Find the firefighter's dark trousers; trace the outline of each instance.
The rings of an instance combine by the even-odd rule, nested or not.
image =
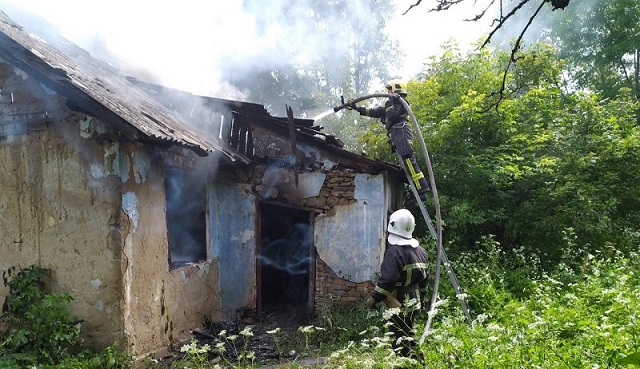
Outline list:
[[[416,344],[414,335],[415,333],[413,328],[415,317],[418,312],[401,313],[392,315],[390,319],[392,324],[389,326],[389,330],[393,335],[393,341],[392,346],[394,350],[399,356],[410,357],[415,357],[414,347]]]
[[[401,158],[404,166],[409,174],[413,183],[417,190],[422,200],[425,200],[429,187],[425,178],[425,177],[417,163],[415,158],[411,142],[413,138],[413,135],[409,126],[406,122],[401,122],[391,126],[388,130],[388,134],[391,142],[394,148]]]

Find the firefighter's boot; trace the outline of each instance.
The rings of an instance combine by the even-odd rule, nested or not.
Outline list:
[[[418,193],[421,200],[426,201],[428,196],[429,188],[428,184],[414,157],[412,156],[407,156],[409,157],[403,158],[403,162],[410,176],[412,181],[411,185],[415,187]]]

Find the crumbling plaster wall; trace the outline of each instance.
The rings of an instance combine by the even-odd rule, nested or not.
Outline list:
[[[318,257],[316,268],[315,305],[318,310],[326,299],[353,301],[369,292],[384,251],[384,226],[394,191],[398,190],[398,184],[392,183],[388,176],[383,173],[375,174],[363,173],[350,167],[348,162],[314,146],[298,143],[297,148],[299,169],[297,175],[291,167],[291,144],[284,138],[268,136],[268,140],[261,141],[262,134],[253,132],[256,139],[256,155],[265,158],[261,164],[258,159],[249,171],[236,170],[231,178],[238,183],[249,183],[251,190],[258,200],[281,202],[316,212],[314,227],[314,242]]]
[[[81,333],[87,342],[99,347],[108,345],[122,338],[120,261],[121,251],[117,226],[120,198],[116,190],[119,181],[112,177],[93,177],[92,171],[94,163],[104,163],[104,149],[100,145],[82,138],[79,127],[85,117],[67,110],[62,99],[21,71],[0,62],[0,107],[4,131],[20,131],[37,125],[38,131],[0,137],[0,211],[2,215],[0,226],[1,257],[0,267],[3,271],[11,267],[23,268],[33,264],[53,270],[48,283],[53,292],[68,293],[74,298],[70,305],[72,316],[84,320]],[[4,301],[8,292],[3,285],[0,289],[0,301]]]
[[[129,145],[119,152],[131,168],[127,181],[122,186],[122,208],[128,220],[122,228],[124,245],[124,262],[123,266],[124,286],[124,329],[131,353],[140,354],[152,353],[159,356],[190,338],[193,329],[202,327],[204,322],[219,320],[219,293],[217,281],[218,275],[218,262],[210,257],[199,263],[191,263],[178,267],[172,267],[169,263],[163,160],[156,158],[152,159],[144,146]],[[174,164],[189,167],[200,164],[203,175],[207,175],[207,160],[188,155],[184,157],[173,157]]]
[[[340,302],[351,303],[365,300],[370,294],[374,287],[373,281],[355,282],[337,274],[321,259],[316,259],[316,279],[315,292],[316,296],[314,305],[315,311],[320,312],[329,308],[336,302]]]
[[[0,224],[1,269],[39,265],[53,270],[50,286],[54,292],[69,293],[73,298],[70,307],[73,316],[83,320],[81,333],[86,343],[99,349],[115,343],[126,344],[133,354],[144,354],[165,349],[189,336],[191,329],[200,327],[206,319],[217,320],[217,261],[211,260],[174,269],[169,268],[166,223],[164,181],[161,160],[153,157],[148,147],[113,140],[114,134],[108,125],[94,118],[66,109],[64,98],[49,90],[23,72],[0,62],[0,111],[2,115],[0,129],[5,135],[0,138],[0,208],[3,220]],[[0,285],[0,303],[9,291]],[[22,132],[7,137],[6,132]]]

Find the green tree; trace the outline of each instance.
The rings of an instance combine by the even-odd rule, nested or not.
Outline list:
[[[508,91],[499,109],[491,109],[489,96],[501,83],[508,54],[484,49],[462,53],[450,44],[442,56],[431,60],[418,80],[409,84],[409,101],[419,122],[433,163],[445,227],[445,238],[461,248],[472,248],[480,237],[491,234],[505,248],[525,247],[549,255],[550,260],[565,253],[567,245],[584,244],[584,250],[608,247],[630,247],[638,238],[637,225],[640,205],[636,183],[639,179],[638,130],[634,118],[638,105],[628,89],[607,100],[595,93],[571,93],[561,78],[564,64],[549,46],[537,45],[522,53],[519,61],[507,76]],[[381,132],[371,131],[364,136],[367,145],[381,158],[387,158]]]
[[[556,106],[553,119],[548,121],[551,138],[546,161],[546,175],[539,179],[545,181],[535,188],[530,189],[531,196],[521,203],[509,221],[508,227],[512,241],[518,240],[533,247],[538,240],[545,240],[550,245],[557,245],[556,255],[567,246],[567,236],[575,237],[577,243],[585,245],[584,251],[613,247],[631,250],[637,241],[638,212],[640,208],[637,171],[640,160],[638,135],[640,131],[635,123],[635,113],[639,106],[628,90],[622,90],[618,96],[603,102],[597,94],[578,93],[564,97]],[[531,107],[535,102],[525,99],[518,102]],[[548,106],[550,101],[545,98],[542,103]],[[536,106],[538,110],[544,107]]]
[[[567,60],[569,77],[576,83],[578,88],[600,91],[603,97],[616,97],[620,88],[629,88],[636,99],[640,98],[640,3],[635,0],[610,0],[606,1],[586,1],[577,6],[568,7],[565,12],[543,13],[543,27],[531,35],[533,40],[545,40],[554,44],[559,49],[559,57]]]
[[[253,0],[244,2],[245,11],[254,14],[259,14],[258,33],[267,33],[273,25],[267,20],[276,19],[283,25],[289,20],[296,27],[282,28],[283,35],[275,42],[286,44],[286,47],[276,47],[274,52],[286,51],[289,55],[278,55],[275,62],[266,61],[252,67],[250,73],[238,73],[238,65],[232,65],[225,74],[234,77],[231,82],[240,89],[248,92],[248,99],[267,105],[272,113],[283,115],[286,104],[292,107],[296,116],[305,116],[310,118],[327,110],[338,103],[337,96],[350,94],[361,95],[368,91],[373,81],[388,79],[390,68],[401,62],[402,57],[397,45],[384,31],[386,21],[395,9],[392,1],[349,1],[345,0],[290,2],[282,1],[268,4]]]

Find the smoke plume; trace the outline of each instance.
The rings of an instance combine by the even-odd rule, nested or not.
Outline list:
[[[44,0],[0,0],[0,9],[32,33],[44,35],[58,34],[88,51],[95,57],[109,61],[112,65],[121,67],[125,73],[156,83],[201,95],[241,100],[245,94],[228,83],[227,74],[233,73],[235,79],[241,79],[244,74],[262,70],[269,71],[285,65],[306,65],[317,61],[319,55],[331,55],[345,52],[352,37],[362,38],[375,37],[380,35],[346,35],[342,38],[335,36],[340,34],[341,29],[335,29],[334,37],[325,37],[328,32],[318,32],[319,27],[335,27],[346,14],[310,14],[312,1],[288,1],[280,0],[267,2],[234,0],[222,2],[191,0],[175,3],[142,0],[138,1],[115,0],[104,2],[73,0],[48,1]],[[353,2],[355,9],[363,8],[347,16],[366,23],[370,1],[358,0]],[[308,21],[313,16],[322,19],[321,23]]]

